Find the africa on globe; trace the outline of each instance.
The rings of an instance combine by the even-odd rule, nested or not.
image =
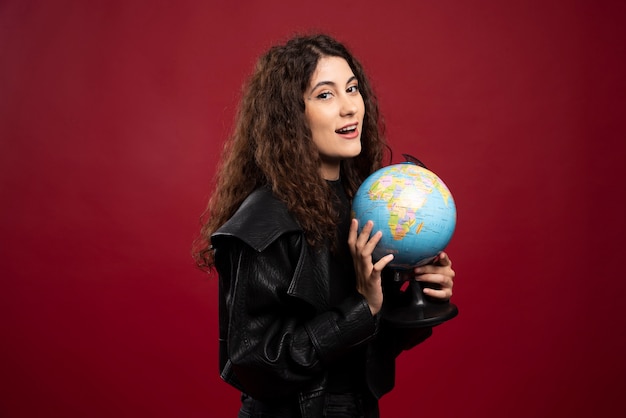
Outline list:
[[[359,228],[363,227],[368,220],[374,221],[374,231],[382,231],[382,237],[374,250],[373,257],[375,261],[388,254],[393,254],[395,259],[387,265],[393,269],[402,270],[429,263],[447,246],[453,235],[456,225],[456,206],[449,189],[439,177],[431,171],[414,163],[407,162],[393,165],[382,168],[370,175],[361,185],[354,197],[352,207],[352,214],[359,222]]]

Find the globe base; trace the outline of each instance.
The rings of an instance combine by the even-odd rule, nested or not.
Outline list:
[[[407,292],[410,292],[411,298],[410,303],[404,306],[383,306],[381,313],[383,320],[398,328],[415,328],[436,326],[453,318],[458,315],[458,308],[452,303],[431,300],[424,294],[422,288],[418,282],[411,280]]]

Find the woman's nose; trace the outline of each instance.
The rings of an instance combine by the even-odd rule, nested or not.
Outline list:
[[[341,111],[341,115],[344,116],[350,116],[355,114],[358,110],[357,97],[345,96],[342,99]]]

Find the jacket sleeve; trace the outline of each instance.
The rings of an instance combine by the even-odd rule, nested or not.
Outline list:
[[[321,378],[326,367],[353,347],[367,341],[376,334],[378,327],[377,317],[373,317],[365,299],[356,292],[335,309],[324,311],[299,298],[293,296],[289,291],[292,278],[296,271],[300,251],[305,244],[302,234],[286,234],[262,251],[258,251],[235,238],[230,238],[227,245],[216,245],[215,260],[220,278],[221,298],[226,308],[220,312],[227,318],[220,318],[226,329],[226,355],[239,384],[244,391],[258,399],[266,399],[296,393]]]

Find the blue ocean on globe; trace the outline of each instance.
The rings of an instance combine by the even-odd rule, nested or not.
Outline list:
[[[375,261],[388,254],[394,254],[394,259],[388,266],[395,269],[401,270],[428,263],[444,250],[452,238],[456,225],[456,206],[449,189],[439,177],[431,171],[418,165],[409,162],[387,166],[378,170],[369,176],[362,184],[355,195],[352,206],[352,216],[358,220],[360,229],[370,219],[374,224],[374,231],[382,230],[382,237],[373,253],[373,257]]]

